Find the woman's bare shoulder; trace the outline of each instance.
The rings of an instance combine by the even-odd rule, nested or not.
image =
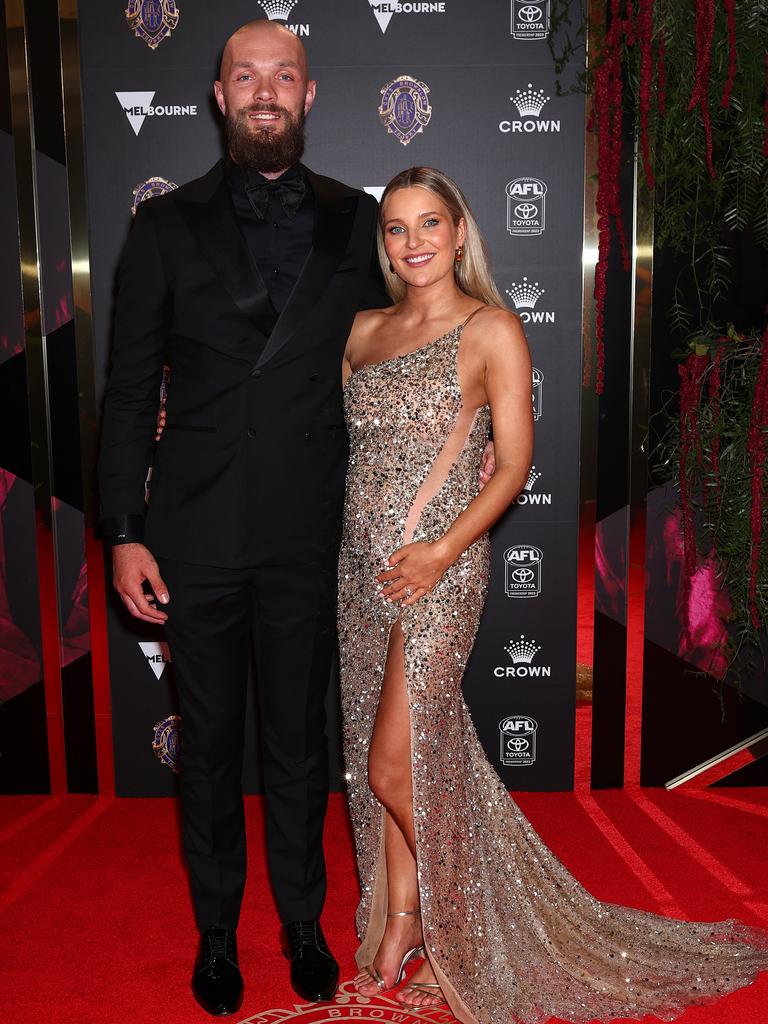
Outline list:
[[[467,333],[474,349],[484,354],[496,351],[500,348],[528,346],[520,317],[510,310],[495,306],[487,305],[480,308],[467,325]]]

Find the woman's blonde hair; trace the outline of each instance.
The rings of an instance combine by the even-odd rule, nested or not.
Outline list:
[[[431,192],[440,199],[450,212],[456,226],[463,217],[466,228],[466,236],[463,245],[463,258],[454,264],[454,272],[457,285],[465,293],[488,305],[507,308],[494,280],[487,248],[467,200],[459,186],[443,172],[429,167],[413,167],[399,173],[387,184],[381,199],[380,213],[377,237],[379,258],[388,293],[395,302],[401,301],[406,293],[406,285],[390,268],[390,263],[385,249],[382,217],[387,198],[394,192],[404,188],[419,187]]]

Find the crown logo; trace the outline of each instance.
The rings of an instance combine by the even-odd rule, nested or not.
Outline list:
[[[528,83],[526,90],[517,89],[514,95],[510,98],[517,108],[521,117],[524,116],[538,116],[545,104],[549,101],[550,97],[546,96],[542,89],[534,90],[531,83]]]
[[[511,640],[505,649],[514,664],[531,664],[535,656],[541,649],[540,645],[537,645],[535,641],[525,639],[525,637],[522,633],[518,641]]]
[[[538,300],[544,294],[545,289],[539,287],[538,282],[529,285],[527,277],[523,277],[522,283],[513,282],[511,288],[507,289],[506,293],[513,301],[517,309],[525,308],[534,309]]]
[[[269,20],[286,20],[299,0],[258,0],[259,4],[264,10]]]
[[[537,471],[535,465],[530,468],[527,481],[524,487],[524,490],[531,491],[538,480],[542,475],[542,473]]]

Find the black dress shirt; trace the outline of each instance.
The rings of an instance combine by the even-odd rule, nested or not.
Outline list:
[[[252,208],[245,190],[247,186],[270,180],[255,171],[245,171],[230,159],[227,163],[226,176],[239,224],[261,274],[273,305],[278,314],[282,311],[311,249],[314,223],[314,200],[310,186],[306,182],[306,191],[300,206],[293,216],[287,215],[277,194],[270,195],[265,217],[261,219]],[[281,181],[303,176],[301,165],[295,165],[274,181]]]

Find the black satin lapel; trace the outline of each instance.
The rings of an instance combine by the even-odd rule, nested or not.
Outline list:
[[[207,202],[184,202],[179,205],[199,246],[215,270],[222,284],[243,314],[253,320],[261,333],[268,337],[275,323],[275,312],[264,282],[243,234],[239,229],[226,182],[222,182]]]
[[[287,342],[320,299],[323,292],[345,252],[353,225],[358,199],[354,194],[338,197],[328,195],[324,189],[312,181],[316,207],[312,247],[298,279],[263,351],[256,365],[261,365],[274,356]]]

